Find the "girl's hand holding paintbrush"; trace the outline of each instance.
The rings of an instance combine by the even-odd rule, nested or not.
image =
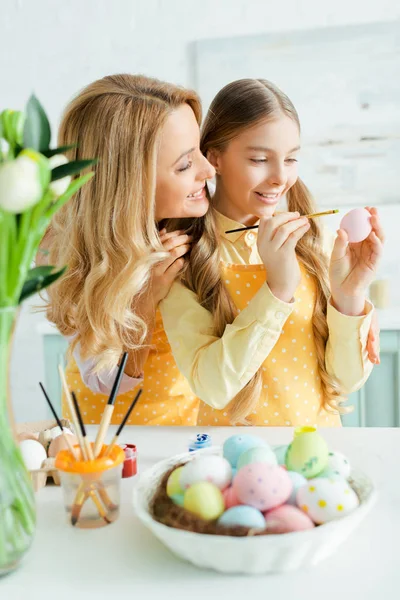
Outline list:
[[[300,282],[300,269],[295,251],[297,243],[311,227],[307,217],[300,217],[299,212],[285,212],[266,218],[260,219],[257,243],[260,256],[266,269],[268,286],[275,297],[287,303],[292,301],[295,292]]]

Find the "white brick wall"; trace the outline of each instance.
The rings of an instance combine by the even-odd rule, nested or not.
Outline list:
[[[69,0],[65,2],[50,0],[0,0],[0,107],[22,108],[32,89],[45,105],[55,129],[62,109],[68,100],[77,90],[96,78],[115,72],[141,72],[185,85],[193,83],[191,42],[201,39],[328,26],[394,20],[400,18],[400,5],[397,0],[337,0],[331,3],[319,0],[287,0],[283,2],[268,0],[115,0]],[[40,419],[47,413],[39,392],[38,381],[44,377],[41,341],[34,329],[43,316],[31,313],[28,303],[21,314],[15,338],[12,369],[12,392],[17,420]]]

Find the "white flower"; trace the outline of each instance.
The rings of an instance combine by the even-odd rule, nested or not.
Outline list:
[[[58,197],[64,194],[68,188],[71,182],[71,176],[67,176],[63,178],[52,182],[48,185],[56,197]],[[53,169],[69,162],[65,155],[61,154],[57,154],[49,158],[50,168]]]
[[[27,156],[19,156],[17,159],[0,164],[0,206],[4,211],[16,214],[23,212],[35,205],[41,198],[43,193],[43,189],[40,181],[39,164]]]

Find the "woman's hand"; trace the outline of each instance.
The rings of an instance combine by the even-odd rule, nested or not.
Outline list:
[[[384,238],[383,230],[376,209],[367,207],[371,215],[372,231],[366,240],[358,243],[349,243],[347,234],[344,230],[339,229],[332,253],[329,270],[332,299],[333,305],[342,313],[351,316],[357,316],[363,314],[367,289],[375,277],[377,266],[382,253]]]
[[[258,233],[258,251],[266,269],[268,285],[275,297],[285,302],[291,302],[295,292],[300,282],[301,274],[295,250],[298,242],[310,227],[309,220],[305,217],[300,217],[299,212],[284,212],[272,217],[260,219]]]
[[[160,233],[160,237],[164,250],[169,252],[169,257],[162,262],[157,264],[152,270],[149,292],[151,294],[155,308],[160,301],[166,297],[174,281],[182,269],[185,263],[184,255],[188,253],[191,247],[192,237],[187,235],[184,231],[176,231],[168,233],[163,229]]]

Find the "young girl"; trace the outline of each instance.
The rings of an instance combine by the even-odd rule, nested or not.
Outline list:
[[[298,176],[298,155],[300,147],[300,128],[297,114],[288,97],[268,81],[247,79],[231,83],[220,91],[212,103],[203,127],[201,149],[216,169],[216,190],[208,216],[197,220],[191,231],[195,242],[182,283],[175,282],[160,306],[166,332],[179,368],[187,378],[193,391],[201,400],[198,422],[202,426],[246,423],[254,425],[289,426],[302,424],[336,426],[340,424],[341,403],[349,393],[360,388],[372,372],[366,348],[373,310],[364,293],[373,278],[382,245],[383,236],[376,210],[370,209],[373,230],[368,239],[359,244],[348,244],[346,233],[339,229],[333,248],[324,240],[320,221],[302,217],[316,211],[309,192]],[[226,231],[259,223],[259,229],[230,234]],[[275,212],[283,195],[287,198],[288,212]]]
[[[69,388],[77,392],[85,422],[99,423],[123,351],[130,351],[112,422],[120,422],[139,387],[143,388],[142,396],[130,419],[131,424],[191,425],[196,423],[198,402],[177,368],[165,335],[157,306],[182,268],[192,240],[183,230],[168,232],[158,225],[167,217],[187,218],[205,215],[209,205],[205,191],[205,181],[214,175],[214,170],[199,150],[200,101],[194,92],[142,76],[116,75],[94,82],[83,90],[67,107],[59,131],[59,144],[63,146],[78,141],[78,147],[69,153],[73,160],[95,155],[99,160],[94,178],[56,216],[42,246],[49,248],[49,264],[69,266],[66,275],[49,290],[48,317],[71,342],[74,358],[69,360],[66,371]],[[68,417],[67,407],[63,405],[63,414]]]

